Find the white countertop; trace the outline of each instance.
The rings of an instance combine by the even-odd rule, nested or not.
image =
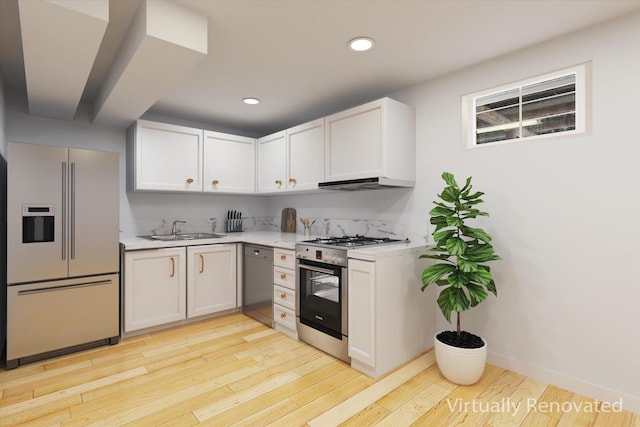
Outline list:
[[[190,240],[162,241],[152,240],[134,235],[124,233],[120,233],[120,243],[128,250],[152,249],[161,248],[200,245],[230,243],[250,243],[287,249],[295,249],[295,242],[305,240],[304,236],[299,234],[282,232],[263,231],[253,232],[221,233],[215,233],[225,236],[218,238]]]
[[[314,236],[306,237],[302,234],[270,231],[248,231],[235,233],[219,233],[225,237],[206,239],[167,241],[156,241],[130,234],[120,233],[120,242],[126,250],[156,249],[160,248],[229,243],[248,243],[293,250],[296,243],[322,236]],[[363,247],[355,249],[349,249],[348,254],[349,258],[373,261],[378,257],[392,256],[422,248],[426,251],[427,245],[421,238],[407,243],[388,244],[384,245]]]

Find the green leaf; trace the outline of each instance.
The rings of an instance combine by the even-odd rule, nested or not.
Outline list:
[[[456,230],[448,229],[444,229],[433,233],[433,236],[434,240],[438,246],[444,245],[448,239],[449,239],[454,235],[455,231]]]
[[[494,249],[492,245],[487,243],[479,244],[471,244],[470,245],[468,241],[468,246],[465,252],[465,256],[470,260],[478,262],[484,262],[489,260],[494,254]]]
[[[477,199],[486,193],[482,192],[476,192],[475,194],[469,195],[465,197],[465,200],[472,200]]]
[[[419,256],[419,258],[423,258],[441,260],[448,260],[450,256],[450,255],[444,253],[442,254],[436,254],[432,255],[428,254],[423,254]]]
[[[449,297],[454,310],[458,312],[468,310],[470,307],[470,302],[465,293],[463,288],[447,288],[452,290]]]
[[[472,307],[483,301],[487,298],[488,294],[481,285],[471,284],[467,284],[467,290],[469,293],[470,298]]]
[[[443,180],[448,184],[446,185],[457,188],[459,186],[458,185],[455,179],[454,175],[448,172],[443,172],[442,176]]]
[[[430,219],[430,223],[434,225],[447,225],[447,221],[445,216],[432,216]]]
[[[422,273],[422,282],[426,285],[434,283],[440,279],[445,275],[449,274],[455,271],[456,267],[451,264],[445,264],[441,263],[429,266],[424,269]]]
[[[459,194],[457,189],[453,187],[449,186],[448,188],[447,186],[439,196],[441,199],[451,203],[453,203],[458,200],[458,198]]]
[[[459,268],[457,270],[450,274],[447,278],[448,283],[453,287],[457,288],[461,288],[465,286],[470,282],[469,273],[462,272]]]
[[[465,260],[464,258],[458,257],[457,262],[457,264],[461,271],[467,273],[474,272],[478,270],[478,264],[474,262]]]
[[[483,230],[479,228],[476,228],[465,226],[461,227],[462,235],[473,238],[486,242],[488,242],[492,240],[491,236]]]
[[[461,192],[462,193],[468,193],[471,188],[471,183],[472,177],[468,177],[466,180],[465,184],[462,189]]]
[[[464,225],[464,221],[457,217],[453,216],[451,217],[447,217],[445,218],[446,224],[447,226],[454,227],[460,227]]]
[[[484,285],[489,285],[492,279],[491,273],[483,266],[479,266],[479,269],[475,272],[469,273],[469,277],[471,281],[480,283]]]
[[[455,210],[450,208],[439,206],[437,206],[430,210],[429,215],[432,216],[442,216],[447,217],[455,215]]]
[[[451,324],[451,313],[453,310],[453,305],[451,301],[450,295],[450,288],[443,289],[438,297],[437,302],[446,320]]]
[[[464,254],[467,247],[466,243],[463,239],[454,236],[446,240],[445,246],[448,252],[452,255],[460,255]]]
[[[497,296],[497,291],[494,280],[492,279],[487,285],[486,283],[486,288],[496,296]]]

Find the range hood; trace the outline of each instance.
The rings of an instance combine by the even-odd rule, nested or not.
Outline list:
[[[416,181],[392,179],[381,177],[373,177],[371,178],[367,178],[344,180],[318,183],[318,189],[342,191],[352,191],[387,188],[410,187],[414,187]]]

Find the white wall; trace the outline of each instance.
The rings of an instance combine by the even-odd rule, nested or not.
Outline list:
[[[472,175],[476,189],[486,192],[484,208],[492,214],[480,223],[494,238],[495,247],[504,260],[493,263],[499,298],[491,297],[473,312],[463,313],[463,327],[487,338],[491,362],[597,398],[623,401],[626,408],[640,413],[640,172],[640,140],[637,127],[640,104],[640,14],[636,14],[521,51],[391,95],[417,108],[418,176],[413,198],[405,203],[413,213],[412,227],[425,229],[424,216],[443,184],[440,175],[446,169],[462,179]],[[464,152],[461,148],[461,97],[466,94],[587,61],[593,61],[593,134],[502,146]],[[438,315],[441,329],[450,326]]]

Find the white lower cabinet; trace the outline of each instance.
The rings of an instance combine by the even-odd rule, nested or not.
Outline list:
[[[349,320],[348,333],[349,341],[348,354],[351,358],[375,368],[376,356],[376,297],[375,262],[356,260],[349,260],[348,279],[349,286],[348,295],[348,316]]]
[[[273,280],[274,286],[273,301],[274,325],[275,329],[298,340],[295,308],[296,295],[295,251],[286,249],[274,248],[274,271]]]
[[[237,304],[237,249],[235,244],[192,246],[187,248],[187,317],[190,318],[236,308]]]
[[[131,332],[172,323],[237,308],[237,244],[217,244],[211,245],[128,251],[124,255],[123,330],[125,334]]]
[[[435,287],[428,288],[425,292],[421,292],[421,274],[426,264],[418,257],[425,249],[417,248],[393,254],[377,255],[371,259],[362,259],[350,258],[348,272],[348,309],[349,323],[348,334],[349,342],[348,353],[351,358],[351,367],[375,379],[433,347],[433,335],[435,331]]]
[[[186,251],[184,247],[175,248],[129,251],[125,253],[124,272],[124,331],[128,332],[186,319]]]

